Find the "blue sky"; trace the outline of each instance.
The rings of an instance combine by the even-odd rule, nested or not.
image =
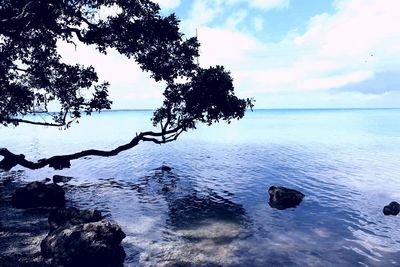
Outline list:
[[[400,0],[321,0],[315,1],[301,0],[158,0],[164,14],[175,12],[180,19],[183,32],[188,36],[195,35],[197,29],[201,47],[200,64],[204,67],[217,64],[223,65],[231,71],[237,94],[242,97],[254,97],[256,101],[256,108],[380,108],[400,107],[400,17]],[[70,44],[60,44],[60,50],[66,61],[75,61],[87,65],[91,64],[98,70],[99,76],[111,82],[110,96],[114,101],[114,108],[156,108],[162,103],[163,84],[153,82],[147,73],[142,73],[136,64],[120,56],[115,51],[110,51],[107,57],[98,54],[91,48],[79,47],[75,50]],[[105,11],[108,16],[113,12]]]

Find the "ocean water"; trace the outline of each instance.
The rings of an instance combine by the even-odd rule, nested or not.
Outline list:
[[[68,205],[83,208],[93,207],[101,210],[107,218],[119,222],[127,236],[122,243],[127,254],[124,266],[400,266],[400,217],[384,216],[381,209],[393,200],[400,201],[400,109],[349,109],[344,110],[258,110],[247,113],[244,119],[227,124],[223,123],[209,127],[202,125],[197,130],[184,133],[178,141],[163,145],[144,143],[111,158],[90,157],[73,161],[70,169],[56,171],[48,168],[32,171],[17,166],[13,170],[25,181],[40,180],[58,174],[75,177],[67,187]],[[152,129],[150,119],[152,111],[112,111],[85,118],[68,130],[23,125],[18,127],[0,127],[0,147],[6,147],[15,153],[22,153],[32,160],[59,154],[71,153],[90,148],[107,149],[129,142],[136,132]],[[306,195],[302,203],[296,208],[281,210],[272,209],[268,204],[268,189],[273,184],[297,189]],[[171,166],[171,172],[160,171],[162,165]]]

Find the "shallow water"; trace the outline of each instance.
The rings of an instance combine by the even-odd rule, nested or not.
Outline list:
[[[247,114],[245,119],[227,125],[222,123],[211,127],[201,126],[198,130],[186,133],[178,141],[161,146],[144,142],[132,150],[110,158],[91,157],[74,161],[70,169],[59,171],[45,169],[33,171],[15,167],[12,171],[23,170],[23,180],[38,180],[58,174],[76,177],[69,184],[67,194],[70,206],[99,208],[110,219],[117,221],[127,235],[123,242],[127,256],[125,266],[162,266],[175,264],[201,266],[400,266],[400,217],[384,216],[381,209],[392,200],[400,201],[400,109],[382,110],[259,110]],[[110,149],[117,145],[129,142],[136,132],[151,129],[150,111],[106,112],[83,120],[65,132],[57,129],[27,126],[0,128],[0,146],[34,159],[91,148]],[[294,188],[307,195],[299,207],[281,211],[269,207],[267,189],[272,184]],[[173,167],[170,172],[159,170],[162,165]]]

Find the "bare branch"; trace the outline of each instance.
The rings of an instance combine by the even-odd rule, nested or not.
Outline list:
[[[8,123],[24,123],[28,124],[44,126],[61,127],[66,125],[65,121],[64,121],[61,123],[52,123],[36,121],[33,121],[21,119],[5,119],[4,121]]]
[[[132,148],[139,144],[140,141],[150,141],[159,144],[164,144],[176,140],[180,134],[184,131],[181,127],[178,127],[167,131],[159,132],[154,132],[150,131],[137,134],[129,143],[120,146],[112,150],[106,151],[93,149],[85,150],[73,154],[53,156],[49,158],[41,159],[36,162],[26,160],[23,154],[19,155],[15,154],[4,148],[0,148],[0,156],[5,157],[0,162],[0,169],[10,170],[12,168],[18,165],[31,169],[38,169],[47,166],[57,169],[70,168],[70,161],[73,160],[88,156],[100,156],[104,157],[115,156],[121,152]],[[157,137],[162,137],[166,135],[174,134],[172,139],[162,140],[157,139]]]
[[[62,32],[71,33],[75,33],[77,37],[81,42],[85,43],[89,43],[89,39],[85,38],[81,33],[81,30],[77,28],[74,28],[70,27],[68,28],[61,28],[59,29],[61,33]]]
[[[87,19],[81,15],[82,16],[79,16],[80,19],[89,26],[92,27],[98,26],[97,25],[91,22]]]

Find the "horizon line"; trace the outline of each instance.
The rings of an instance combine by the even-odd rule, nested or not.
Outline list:
[[[396,109],[400,109],[400,107],[367,107],[363,108],[354,107],[356,108],[346,107],[341,107],[337,108],[253,108],[253,110],[385,110]],[[115,109],[102,110],[101,112],[126,111],[154,111],[158,108],[151,109],[153,108],[117,108]],[[251,109],[246,109],[249,110]]]

